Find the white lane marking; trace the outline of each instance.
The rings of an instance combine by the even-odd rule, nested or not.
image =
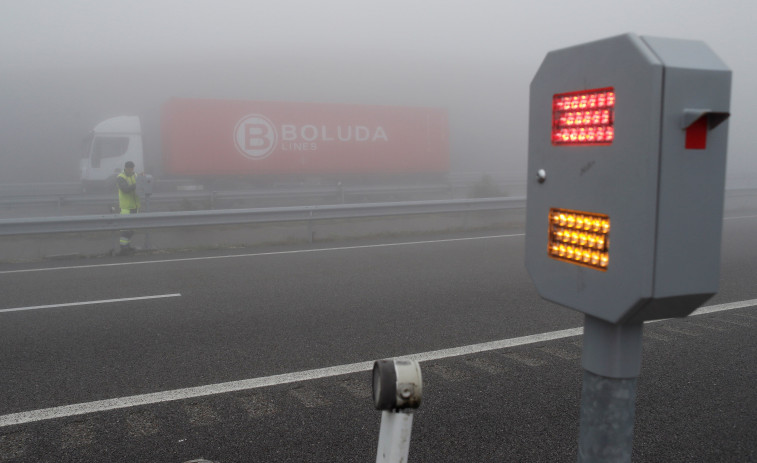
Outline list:
[[[83,403],[49,408],[0,416],[0,427],[91,413],[185,399],[278,385],[366,371],[373,369],[373,361],[359,363],[271,376],[189,388]]]
[[[757,299],[748,300],[722,304],[704,307],[702,307],[693,312],[692,315],[701,315],[723,311],[744,308],[752,306],[757,305]]]
[[[369,371],[373,368],[373,360],[356,363],[250,379],[187,388],[55,407],[15,413],[0,416],[0,428],[14,425],[119,409],[247,390]],[[402,356],[420,362],[447,358],[543,342],[582,335],[583,327],[563,330],[471,345]],[[748,307],[757,306],[757,299],[748,300],[700,308],[691,315],[700,315]]]
[[[55,267],[28,269],[10,270],[0,271],[0,274],[27,273],[35,272],[110,267],[164,263],[237,258],[283,255],[305,253],[312,253],[345,250],[367,249],[374,248],[442,243],[488,239],[504,238],[526,236],[522,234],[498,235],[492,235],[477,237],[453,238],[448,239],[379,244],[325,248],[309,249],[301,249],[297,250],[242,254],[171,259],[155,260],[132,262],[126,262],[103,264],[96,264],[76,266]]]
[[[55,304],[34,306],[4,309],[0,309],[0,313],[34,310],[52,308],[57,308],[89,305],[133,301],[174,297],[180,297],[181,293],[176,293],[174,294],[170,294],[125,298],[77,302],[69,303]]]
[[[728,217],[724,217],[724,220],[729,220],[746,219],[757,218],[757,215],[752,215],[750,216],[742,216]]]

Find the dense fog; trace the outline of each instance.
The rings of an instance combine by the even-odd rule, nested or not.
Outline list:
[[[751,152],[751,106],[757,105],[757,98],[751,84],[757,77],[749,46],[757,37],[751,21],[757,11],[755,4],[746,0],[721,2],[715,12],[706,1],[634,2],[616,6],[601,1],[541,2],[532,5],[490,1],[393,1],[376,3],[340,1],[226,2],[133,1],[95,2],[70,0],[29,2],[10,0],[0,4],[0,109],[0,182],[77,182],[81,140],[98,121],[117,115],[153,116],[168,97],[321,102],[441,107],[449,111],[452,172],[505,172],[510,179],[526,176],[528,86],[545,54],[550,50],[628,32],[705,41],[734,71],[728,174],[731,187],[757,185],[757,165]]]

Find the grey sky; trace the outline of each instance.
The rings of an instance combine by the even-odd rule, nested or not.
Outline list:
[[[751,88],[757,77],[753,46],[757,41],[757,3],[752,0],[643,0],[622,2],[581,0],[517,2],[480,0],[395,1],[325,0],[209,1],[1,0],[0,9],[0,75],[10,76],[0,92],[5,129],[0,128],[0,160],[26,155],[43,160],[55,136],[44,143],[19,136],[24,128],[15,116],[31,113],[29,121],[48,126],[48,133],[82,131],[66,143],[80,139],[93,121],[138,108],[108,95],[115,90],[130,96],[138,86],[143,102],[175,96],[226,97],[444,106],[450,110],[454,167],[464,169],[469,155],[472,168],[525,170],[527,88],[544,55],[550,50],[627,32],[705,41],[734,71],[728,174],[757,171],[751,151],[752,114],[748,108],[757,106],[757,93]],[[72,111],[80,115],[79,124],[54,125]],[[33,165],[29,160],[7,164],[21,168]],[[192,78],[182,79],[179,69],[191,69]],[[40,111],[56,115],[35,118]],[[507,150],[505,163],[496,157]],[[497,127],[507,127],[496,136]]]
[[[716,8],[711,1],[695,0],[614,2],[608,1],[550,1],[520,2],[474,0],[461,1],[439,0],[370,1],[350,0],[205,1],[85,0],[3,0],[0,21],[0,51],[10,65],[32,63],[65,64],[82,59],[98,59],[108,56],[160,56],[177,53],[184,56],[255,51],[262,49],[312,51],[353,49],[368,52],[380,51],[405,54],[422,52],[451,58],[467,54],[484,56],[495,52],[500,60],[513,53],[519,56],[540,55],[551,49],[630,31],[638,33],[702,39],[717,49],[724,49],[735,40],[753,38],[753,13],[757,12],[755,3],[747,0],[719,2]]]

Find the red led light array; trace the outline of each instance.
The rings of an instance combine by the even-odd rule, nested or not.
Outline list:
[[[552,141],[553,145],[606,145],[611,144],[614,138],[615,95],[614,88],[605,88],[558,94],[553,95]]]

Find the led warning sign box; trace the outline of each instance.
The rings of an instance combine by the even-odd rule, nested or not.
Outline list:
[[[530,86],[525,260],[528,271],[541,297],[616,325],[687,315],[718,291],[731,74],[726,65],[702,42],[627,34],[548,52]]]
[[[553,96],[552,107],[553,111],[552,140],[553,145],[602,145],[611,144],[614,138],[615,95],[613,87],[593,90],[557,94]]]

